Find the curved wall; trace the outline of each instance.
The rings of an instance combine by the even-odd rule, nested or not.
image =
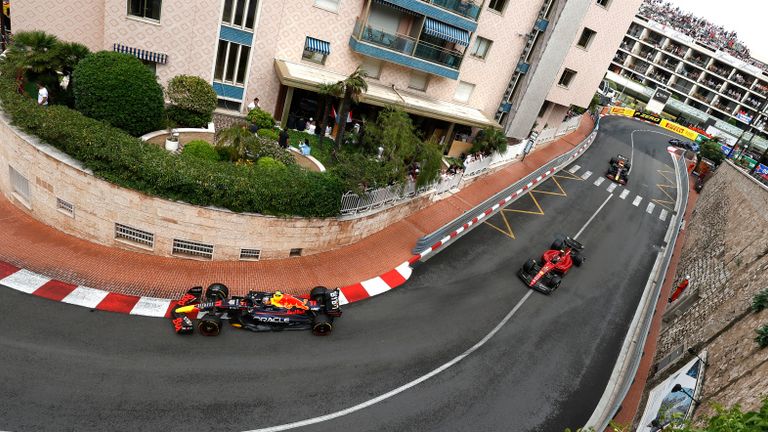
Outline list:
[[[6,117],[0,117],[0,191],[13,203],[39,221],[74,236],[105,245],[165,256],[191,257],[187,255],[173,253],[174,239],[213,245],[213,260],[238,260],[243,248],[260,250],[260,259],[288,258],[292,249],[301,249],[302,256],[338,248],[358,241],[407,216],[426,205],[430,199],[428,195],[370,215],[354,219],[281,218],[250,214],[241,214],[219,209],[195,206],[154,197],[117,186],[97,178],[70,157],[11,126]],[[153,234],[153,246],[149,247],[116,238],[116,223]],[[72,213],[68,211],[67,204],[72,205]]]

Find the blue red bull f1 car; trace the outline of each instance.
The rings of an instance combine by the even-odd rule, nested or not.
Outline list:
[[[279,292],[250,291],[244,296],[229,296],[228,288],[224,284],[214,283],[207,288],[203,297],[203,287],[193,287],[175,304],[170,313],[176,334],[189,334],[194,331],[196,318],[198,331],[204,336],[216,336],[221,332],[223,318],[228,318],[231,326],[254,331],[311,330],[316,335],[327,335],[331,333],[334,319],[341,316],[340,301],[340,293],[338,289],[330,289],[319,286],[312,289],[308,298],[302,298]]]
[[[524,263],[523,267],[518,272],[519,277],[525,282],[528,287],[545,294],[550,294],[560,286],[562,278],[571,268],[573,265],[580,266],[586,260],[582,253],[584,246],[580,243],[568,237],[556,239],[551,245],[551,249],[544,252],[540,260],[530,259]]]

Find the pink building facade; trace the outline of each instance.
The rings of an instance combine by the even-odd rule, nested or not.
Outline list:
[[[219,109],[243,113],[254,98],[285,125],[294,126],[298,118],[316,118],[320,110],[316,90],[320,84],[337,82],[361,65],[368,74],[369,89],[360,106],[353,108],[353,118],[371,118],[380,107],[396,105],[415,116],[420,127],[436,138],[448,138],[472,128],[502,125],[511,138],[524,139],[535,125],[554,124],[562,120],[571,105],[587,107],[641,0],[282,0],[84,0],[74,4],[41,0],[27,0],[14,4],[13,21],[14,31],[41,30],[58,35],[63,40],[81,42],[93,50],[118,50],[136,55],[155,71],[162,84],[177,74],[197,75],[212,83],[219,97]],[[561,77],[567,68],[572,76],[566,86]],[[593,32],[583,47],[585,28]]]

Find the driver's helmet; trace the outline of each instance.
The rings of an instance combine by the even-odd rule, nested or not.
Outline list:
[[[263,305],[270,305],[271,303],[271,299],[269,296],[266,296],[262,297],[261,301]]]

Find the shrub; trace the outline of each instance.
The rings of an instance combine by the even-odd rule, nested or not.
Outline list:
[[[203,114],[171,105],[165,109],[165,115],[172,127],[206,128],[212,117],[212,114]]]
[[[752,311],[756,313],[768,308],[768,287],[755,294],[751,305]]]
[[[185,145],[182,151],[182,155],[185,156],[213,161],[220,161],[219,155],[212,145],[204,140],[193,140]]]
[[[268,170],[255,166],[238,166],[233,164],[186,157],[177,157],[154,145],[146,143],[104,123],[90,118],[63,106],[37,107],[35,102],[16,93],[12,77],[0,76],[0,101],[6,114],[17,127],[37,137],[80,161],[97,176],[120,186],[134,189],[149,194],[196,205],[221,207],[237,212],[251,212],[272,215],[292,215],[314,217],[338,216],[343,186],[339,179],[332,175],[310,172],[291,165],[279,170]]]
[[[258,159],[257,166],[264,169],[271,170],[285,168],[285,165],[271,157],[263,157]]]
[[[246,153],[248,158],[254,160],[259,160],[262,158],[268,157],[287,165],[295,165],[296,163],[292,155],[287,151],[279,146],[276,141],[267,138],[259,137],[252,137],[246,141]]]
[[[721,149],[721,145],[717,141],[713,140],[708,140],[701,143],[699,155],[704,158],[711,160],[716,166],[719,166],[725,158],[725,156]]]
[[[172,78],[169,82],[166,91],[166,93],[171,104],[185,110],[201,114],[210,116],[216,108],[217,102],[217,96],[211,84],[199,77],[187,75],[179,75]]]
[[[760,348],[768,347],[768,324],[765,324],[755,330],[757,334],[755,340]]]
[[[279,134],[276,130],[272,129],[258,129],[257,133],[259,137],[271,139],[271,140],[276,141],[278,140]]]
[[[122,129],[132,135],[136,136],[162,128],[164,103],[162,88],[157,82],[153,73],[136,58],[126,54],[111,52],[98,52],[85,58],[78,63],[73,74],[75,108],[86,116],[99,120],[103,120],[114,126]]]
[[[471,150],[472,153],[478,152],[489,153],[497,152],[500,153],[504,153],[507,148],[507,139],[503,132],[500,129],[488,127],[479,132],[473,143]]]
[[[268,113],[264,111],[259,108],[255,108],[247,114],[247,120],[251,123],[258,129],[270,129],[274,127],[276,123],[275,119]]]

